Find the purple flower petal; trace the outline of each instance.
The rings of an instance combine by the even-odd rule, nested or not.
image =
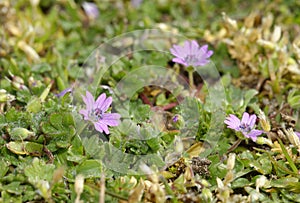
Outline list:
[[[61,93],[56,94],[57,97],[63,97],[64,95],[73,91],[73,88],[71,87],[69,88],[67,88],[60,92]]]
[[[102,133],[103,131],[103,125],[99,123],[94,123],[94,126],[96,130]]]
[[[261,135],[264,131],[258,130],[254,130],[256,129],[252,130],[251,130],[248,134],[242,133],[246,136],[244,137],[251,138],[255,143],[257,139],[257,136]]]
[[[84,2],[83,1],[82,6],[87,16],[91,19],[96,19],[99,15],[99,11],[97,5],[94,3],[88,2]]]
[[[203,66],[209,63],[209,58],[213,53],[213,51],[208,50],[208,45],[205,45],[199,48],[199,44],[194,40],[191,41],[185,41],[183,45],[184,46],[175,45],[174,44],[170,50],[170,52],[176,57],[171,61],[181,64],[185,66]]]
[[[229,126],[227,127],[233,129],[237,130],[238,129],[240,125],[240,121],[235,115],[231,114],[230,113],[229,117],[227,117],[225,121],[223,122]]]
[[[95,103],[96,108],[100,108],[102,110],[101,108],[106,98],[106,94],[104,93],[102,93],[97,99]]]
[[[204,53],[206,53],[208,49],[208,45],[204,45],[199,49]]]
[[[253,115],[251,115],[248,121],[249,127],[252,128],[254,127],[257,117],[254,113]]]
[[[131,5],[136,8],[140,7],[140,6],[143,1],[144,0],[131,0]]]
[[[95,124],[101,126],[101,128],[104,132],[105,134],[109,134],[108,126],[102,123],[99,122]]]
[[[172,120],[174,120],[172,121],[176,123],[179,119],[178,115],[175,115]]]
[[[249,118],[249,114],[246,112],[244,112],[242,118],[241,123],[243,123],[248,124]]]
[[[98,107],[104,112],[107,111],[107,110],[111,104],[112,102],[112,97],[108,97],[103,103],[102,106]]]
[[[183,59],[177,58],[173,58],[172,61],[183,65],[185,66],[189,66],[188,65]]]
[[[120,114],[116,113],[105,113],[111,104],[112,102],[112,97],[110,97],[106,98],[106,94],[104,93],[99,96],[96,100],[96,102],[95,103],[94,98],[90,92],[86,91],[86,96],[82,96],[83,100],[86,105],[86,109],[82,109],[78,112],[84,116],[84,120],[88,120],[92,122],[93,123],[96,130],[102,133],[103,132],[107,134],[109,134],[108,126],[117,126],[119,123],[120,118]]]
[[[84,120],[89,120],[88,111],[84,109],[83,109],[78,112],[84,116]]]
[[[195,66],[203,66],[209,63],[209,60],[204,59],[202,60],[197,63],[195,63]]]
[[[256,119],[257,118],[256,115],[249,115],[246,111],[245,113],[244,111],[241,122],[235,115],[231,114],[229,115],[224,122],[224,123],[228,125],[227,127],[235,130],[238,131],[242,132],[244,136],[253,140],[254,141],[256,141],[258,136],[265,132],[261,130],[259,130],[253,129],[255,125]]]
[[[214,52],[211,50],[209,50],[206,54],[206,58],[208,58],[212,56]]]
[[[83,96],[82,95],[83,99],[83,100],[87,107],[88,108],[86,109],[90,111],[93,107],[94,103],[94,98],[90,92],[88,91],[86,91],[86,95],[85,97]]]
[[[199,50],[199,46],[198,43],[194,40],[192,40],[189,44],[190,55],[191,54],[197,54],[198,50]]]
[[[119,124],[120,114],[116,113],[111,113],[109,114],[104,114],[102,119],[101,122],[102,123],[103,123],[110,126],[117,126]]]
[[[183,54],[184,56],[184,53],[182,53],[181,47],[176,45],[174,45],[173,48],[170,49],[170,52],[175,56],[180,58]]]

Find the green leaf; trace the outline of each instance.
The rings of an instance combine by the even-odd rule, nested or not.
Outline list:
[[[153,151],[155,152],[159,150],[160,146],[159,142],[157,138],[154,138],[146,140],[146,142],[150,147],[152,150]]]
[[[247,186],[251,186],[252,185],[250,181],[248,179],[244,178],[239,178],[235,180],[232,182],[232,189],[239,188],[243,188]]]
[[[51,66],[49,64],[45,63],[40,63],[42,64],[36,64],[32,66],[31,71],[37,73],[43,73],[49,71],[51,71]]]
[[[76,167],[76,172],[77,174],[81,174],[86,178],[97,178],[101,177],[101,163],[99,161],[95,160],[86,160],[81,163],[81,164]]]
[[[9,202],[18,203],[22,203],[22,196],[20,195],[17,196],[13,194],[11,194],[6,191],[2,191],[1,193],[1,197],[4,203],[11,203]]]
[[[74,118],[72,114],[68,112],[67,112],[65,113],[64,114],[62,120],[62,122],[63,126],[67,126],[65,127],[71,126],[75,126],[75,123]]]
[[[17,128],[14,128],[9,132],[10,136],[11,139],[14,140],[23,140],[31,136],[34,136],[35,134],[35,133],[30,131],[25,128],[15,127]]]
[[[82,139],[82,145],[83,145],[86,152],[90,157],[95,157],[99,158],[99,156],[102,150],[101,151],[101,147],[103,143],[101,139],[100,140],[98,135],[93,135],[93,136],[88,138],[86,137]]]
[[[71,147],[68,148],[68,155],[67,159],[70,161],[74,162],[79,163],[86,157],[84,156],[83,155],[83,147],[80,139],[77,134],[77,137],[76,135],[72,141],[72,143]]]
[[[287,99],[288,103],[292,108],[296,109],[300,108],[300,98],[299,91],[295,90],[292,90],[289,94]]]
[[[178,192],[186,193],[187,191],[185,186],[184,185],[185,180],[183,174],[181,174],[173,183],[173,187],[175,187]]]
[[[7,144],[6,145],[7,148],[12,152],[16,154],[23,155],[40,156],[43,154],[43,150],[44,146],[41,144],[37,144],[39,143],[24,141],[26,142],[18,141],[12,141]]]
[[[51,125],[57,129],[63,129],[63,123],[62,121],[63,115],[59,113],[53,113],[52,115],[51,113],[49,120]]]
[[[140,103],[141,102],[132,102],[134,103],[130,103],[130,114],[133,119],[138,122],[142,122],[147,120],[149,118],[151,110],[149,105],[145,105]]]
[[[292,159],[289,155],[285,147],[280,139],[278,140],[283,153],[285,156],[290,166],[295,174],[298,174],[298,170],[294,163]]]
[[[3,190],[4,190],[12,194],[19,195],[21,195],[23,191],[21,190],[20,186],[21,182],[13,182],[7,185],[3,186]]]
[[[42,107],[42,103],[40,99],[41,98],[36,97],[32,97],[30,101],[28,103],[26,107],[26,110],[31,113],[37,113],[41,111]]]
[[[43,161],[37,158],[34,158],[31,165],[27,166],[24,170],[25,175],[28,177],[28,181],[32,184],[35,185],[40,182],[42,181],[46,181],[50,182],[51,181],[53,177],[53,173],[55,169],[55,165],[51,164],[47,164]]]
[[[251,160],[253,161],[249,165],[254,167],[256,171],[260,172],[262,174],[267,175],[265,174],[270,174],[272,170],[272,164],[270,160],[266,157],[262,158],[258,160]]]
[[[9,164],[2,159],[0,159],[0,179],[5,176],[9,169]]]

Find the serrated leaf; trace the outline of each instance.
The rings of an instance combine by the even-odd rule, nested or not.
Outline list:
[[[24,172],[27,177],[28,177],[28,181],[34,185],[41,181],[46,181],[50,182],[52,180],[54,171],[55,169],[55,165],[51,164],[47,164],[43,161],[37,158],[34,158],[31,165],[25,167]]]
[[[75,126],[75,123],[73,115],[70,113],[64,113],[63,115],[62,124],[65,126]]]
[[[86,152],[90,157],[99,156],[99,154],[101,150],[102,141],[103,140],[99,139],[98,135],[93,135],[93,136],[88,138],[86,137],[82,139],[82,145],[83,145]]]
[[[62,115],[59,113],[55,113],[51,114],[51,115],[49,119],[51,125],[57,129],[63,129],[62,120]]]
[[[18,195],[22,194],[23,191],[21,190],[20,186],[21,182],[15,181],[7,185],[3,186],[3,190],[4,190],[12,194]]]
[[[81,164],[76,167],[76,172],[77,174],[81,174],[86,178],[97,178],[101,177],[101,163],[99,161],[95,160],[86,160],[81,163]]]
[[[160,147],[159,142],[157,138],[154,138],[146,140],[146,142],[150,147],[152,151],[157,152],[155,151],[159,150]]]

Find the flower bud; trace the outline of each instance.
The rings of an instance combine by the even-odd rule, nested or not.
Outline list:
[[[0,103],[10,102],[14,100],[15,100],[15,96],[11,95],[12,94],[7,93],[7,91],[3,89],[0,89]]]
[[[176,153],[182,153],[184,149],[184,146],[182,141],[180,137],[176,136],[175,135],[174,148]]]
[[[273,146],[273,145],[272,141],[266,138],[262,137],[258,137],[256,141],[257,144],[262,144],[260,145],[266,144],[271,147]]]
[[[12,83],[11,83],[13,87],[17,90],[27,90],[28,89],[27,86],[26,86],[23,84],[12,81]]]
[[[38,180],[37,186],[38,190],[37,191],[42,197],[46,199],[50,198],[51,194],[49,191],[50,187],[50,186],[49,182],[44,180],[40,180],[39,182]]]
[[[235,31],[238,29],[237,21],[233,19],[232,19],[225,14],[227,13],[222,12],[223,21],[224,21],[230,30]]]
[[[84,176],[80,174],[76,176],[75,181],[75,186],[74,184],[76,194],[78,195],[76,196],[80,196],[83,191],[84,187]]]
[[[210,187],[211,186],[209,182],[207,180],[203,179],[201,179],[200,182],[202,186],[206,187]]]
[[[275,43],[278,42],[279,38],[280,40],[281,34],[281,27],[279,26],[275,26],[274,31],[272,34],[271,41]]]
[[[262,46],[267,49],[274,50],[276,48],[276,44],[270,41],[269,41],[262,39],[258,39],[257,42],[260,46]]]
[[[267,178],[264,176],[262,176],[257,179],[256,180],[256,191],[259,192],[259,188],[263,187],[263,185],[264,187],[267,181]]]
[[[290,128],[286,130],[284,129],[283,129],[285,134],[292,145],[293,144],[295,146],[299,147],[300,145],[300,140],[297,134],[294,132],[292,128]]]
[[[179,129],[183,127],[185,124],[183,117],[180,115],[176,114],[172,119],[174,126]]]
[[[218,177],[216,178],[217,182],[217,185],[218,189],[224,190],[225,188],[224,184],[220,178]]]
[[[12,75],[12,81],[20,84],[24,84],[24,80],[20,77],[18,76]]]
[[[33,61],[35,62],[39,62],[40,60],[40,58],[38,54],[35,50],[36,49],[34,49],[24,41],[19,41],[17,45],[27,56],[29,58]]]
[[[227,170],[232,170],[234,168],[236,155],[235,153],[231,153],[230,152],[229,157],[227,161]]]
[[[90,20],[95,20],[99,15],[99,11],[97,5],[95,3],[87,2],[83,2],[82,6],[87,16]]]
[[[52,86],[53,82],[51,82],[42,93],[39,98],[40,98],[41,102],[44,102],[48,95]]]
[[[259,115],[259,119],[260,119],[259,121],[261,126],[265,132],[269,132],[271,129],[270,123],[268,119],[266,117],[263,111],[260,110]]]
[[[194,178],[194,174],[192,168],[190,167],[186,167],[185,170],[184,176],[185,180],[190,181]]]
[[[211,192],[208,188],[203,188],[201,193],[201,197],[202,196],[204,200],[207,200],[207,202],[211,202],[213,198],[213,196]]]

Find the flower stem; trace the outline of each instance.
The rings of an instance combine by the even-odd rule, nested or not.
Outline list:
[[[242,140],[243,139],[238,138],[238,140],[227,150],[227,154],[228,154],[234,150],[238,147]]]
[[[105,201],[105,175],[103,172],[101,175],[100,185],[99,198],[99,203],[104,203]]]
[[[194,89],[194,81],[193,74],[193,70],[188,70],[188,74],[190,87],[191,90]]]

